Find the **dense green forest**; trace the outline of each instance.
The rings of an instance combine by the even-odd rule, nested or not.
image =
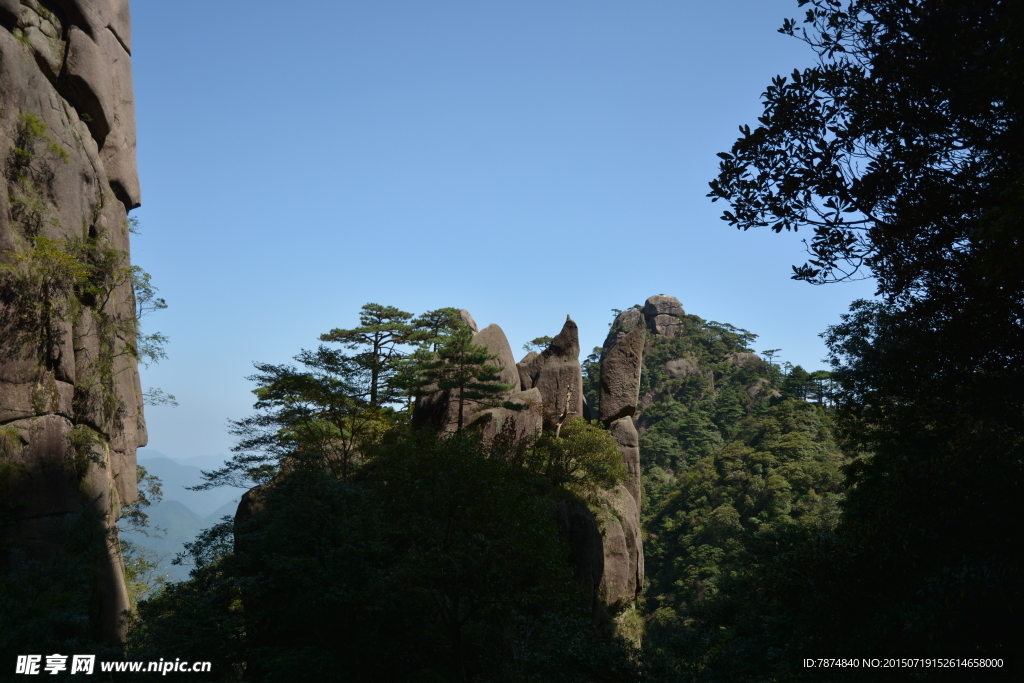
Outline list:
[[[810,257],[791,276],[818,286],[868,276],[879,285],[875,300],[856,302],[822,335],[829,350],[829,369],[792,367],[775,350],[755,352],[753,332],[690,314],[676,315],[669,332],[646,328],[635,422],[639,435],[646,584],[641,598],[595,612],[558,511],[601,516],[600,494],[628,476],[608,430],[597,421],[545,415],[556,427],[538,435],[480,436],[471,416],[486,410],[516,411],[485,347],[476,346],[455,308],[418,315],[370,303],[363,309],[359,327],[325,332],[320,348],[300,352],[292,365],[257,364],[255,414],[233,424],[235,456],[203,484],[251,487],[236,516],[204,532],[180,559],[192,567],[189,580],[160,586],[144,558],[131,560],[129,578],[137,599],[126,643],[96,642],[87,629],[92,597],[80,589],[90,569],[76,558],[101,539],[72,535],[64,553],[49,562],[6,561],[0,603],[4,658],[28,651],[90,650],[113,658],[210,660],[217,681],[355,680],[360,681],[619,681],[1020,680],[1024,652],[1021,531],[1015,504],[1024,481],[1024,234],[1023,3],[1018,1],[798,0],[807,15],[780,30],[809,44],[819,61],[767,86],[758,127],[744,126],[710,186],[710,198],[729,204],[722,218],[737,229],[805,230]],[[442,389],[459,398],[447,434],[415,423],[415,402]],[[583,362],[583,390],[590,411],[600,404],[601,348]],[[912,660],[886,671],[867,662]],[[632,314],[617,310],[608,337]],[[129,512],[144,525],[145,499]]]

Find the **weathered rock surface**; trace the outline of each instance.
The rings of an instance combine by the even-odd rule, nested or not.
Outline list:
[[[520,381],[522,389],[528,389],[533,387],[533,378],[530,373],[533,368],[533,362],[540,355],[534,351],[530,351],[526,356],[517,363],[517,371],[520,377]]]
[[[632,417],[624,417],[613,422],[610,427],[611,435],[623,456],[623,461],[631,477],[624,485],[634,497],[636,507],[640,509],[641,501],[639,438]]]
[[[467,428],[479,432],[485,441],[490,441],[503,432],[518,440],[533,437],[540,433],[543,427],[542,396],[536,387],[527,390],[513,393],[505,400],[524,407],[521,411],[502,407],[483,410],[475,414]]]
[[[679,330],[679,317],[685,316],[685,311],[677,298],[664,295],[656,295],[647,299],[642,310],[648,328],[660,335],[664,336],[673,337],[677,335]]]
[[[646,332],[643,315],[635,309],[624,319],[630,325],[602,363],[602,377],[607,379],[607,386],[602,383],[601,414],[618,446],[630,475],[625,485],[596,493],[599,518],[580,500],[560,499],[555,505],[555,516],[571,549],[570,561],[590,603],[595,625],[605,629],[609,621],[606,608],[617,608],[639,596],[643,586],[644,566],[639,514],[640,486],[638,437],[631,416],[637,402],[640,370]],[[514,363],[506,337],[495,324],[474,335],[474,343],[484,345],[498,357],[503,381],[522,388],[503,399],[528,406],[520,412],[499,407],[481,410],[466,418],[466,428],[478,431],[488,441],[503,432],[522,439],[553,428],[565,417],[584,415],[578,327],[570,318],[542,353],[529,352],[518,364]],[[417,425],[452,432],[457,424],[457,407],[447,392],[435,392],[418,400],[413,422]],[[250,514],[240,505],[236,521]]]
[[[562,329],[543,352],[532,358],[529,355],[518,364],[521,376],[525,373],[523,387],[537,387],[544,399],[545,429],[551,429],[564,417],[583,416],[583,397],[582,372],[579,357],[578,327],[574,321],[568,318]]]
[[[477,324],[472,316],[469,311],[465,309],[460,309],[460,316],[463,322],[476,334],[479,330]]]
[[[21,5],[20,0],[0,0],[0,24],[8,29],[13,28],[16,24],[21,11]]]
[[[456,431],[459,421],[457,395],[453,396],[451,391],[435,391],[420,397],[417,401],[413,417],[413,424],[417,427],[427,427],[440,431]],[[499,401],[511,400],[511,396],[519,392],[521,383],[519,372],[507,338],[501,328],[496,323],[473,335],[472,343],[486,347],[489,353],[498,357],[488,363],[500,367],[500,381],[513,387]],[[490,410],[507,410],[502,408],[484,409],[473,403],[467,402],[463,408],[463,427],[475,422]],[[483,429],[485,424],[505,424],[505,413],[494,413],[477,425],[477,429]],[[463,310],[463,321],[468,319],[474,328],[475,324],[467,311]],[[524,422],[519,426],[525,428],[530,419],[523,417]]]
[[[618,342],[623,337],[637,327],[641,327],[646,324],[644,316],[642,312],[634,308],[623,311],[616,317],[603,344],[604,354],[607,354]]]
[[[611,491],[601,491],[599,495],[601,512],[597,519],[603,540],[603,574],[599,593],[604,604],[614,608],[620,607],[626,602],[638,598],[642,592],[644,576],[644,560],[638,508],[632,494],[621,486]]]
[[[676,379],[702,374],[696,363],[693,359],[680,358],[668,361],[665,366],[665,371],[668,376]]]
[[[600,623],[605,615],[605,606],[602,597],[602,589],[605,570],[605,543],[594,515],[582,501],[569,498],[560,498],[555,505],[554,514],[563,536],[570,548],[569,562],[573,569],[575,579],[581,584],[589,602],[590,611],[595,623]]]
[[[511,385],[513,392],[520,390],[520,377],[511,347],[502,329],[497,324],[492,324],[473,335],[473,344],[485,346],[490,354],[498,356],[488,364],[501,366],[500,382]]]
[[[599,399],[599,418],[606,426],[620,418],[635,415],[638,400],[643,353],[646,337],[645,328],[637,326],[630,332],[620,339],[612,349],[605,352],[601,364]]]
[[[125,343],[125,331],[134,329],[134,307],[130,283],[117,276],[116,269],[130,265],[127,211],[140,203],[135,162],[135,129],[130,57],[130,20],[127,0],[56,0],[45,7],[34,0],[0,0],[0,165],[0,193],[8,200],[0,204],[0,261],[16,262],[6,250],[19,254],[22,264],[47,257],[33,250],[30,237],[44,237],[71,254],[70,242],[82,250],[114,255],[115,264],[106,276],[96,275],[103,296],[83,296],[72,306],[74,282],[61,280],[47,295],[56,304],[47,311],[38,305],[43,297],[27,267],[0,274],[0,427],[4,431],[0,457],[22,466],[22,474],[4,494],[20,506],[11,525],[1,531],[9,543],[42,560],[62,551],[72,525],[95,524],[103,539],[112,529],[122,506],[136,499],[136,448],[147,442],[137,365]],[[93,602],[100,608],[95,630],[112,637],[122,634],[121,614],[129,605],[117,543],[98,543],[94,559]]]
[[[745,387],[745,391],[749,396],[751,400],[751,404],[758,399],[763,397],[778,398],[783,395],[765,378],[760,378],[751,384]]]
[[[761,362],[761,357],[754,353],[731,353],[726,356],[726,360],[733,366],[743,366],[752,363],[757,363]]]

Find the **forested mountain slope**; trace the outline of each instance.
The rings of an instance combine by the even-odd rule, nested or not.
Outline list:
[[[750,347],[757,335],[736,327],[686,314],[675,298],[660,296],[618,314],[602,350],[597,348],[586,363],[589,398],[595,401],[599,358],[631,329],[642,324],[647,330],[637,419],[642,469],[647,584],[645,592],[650,663],[656,663],[659,640],[685,638],[687,665],[695,668],[720,635],[709,616],[718,596],[753,576],[756,570],[779,551],[819,531],[831,531],[838,521],[844,481],[842,467],[852,459],[835,444],[826,399],[827,372],[808,373],[801,368],[765,362]]]

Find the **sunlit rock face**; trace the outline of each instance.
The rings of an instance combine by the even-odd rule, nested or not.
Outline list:
[[[647,299],[643,307],[642,312],[648,327],[651,331],[659,335],[673,337],[678,335],[679,327],[679,318],[686,314],[678,298],[664,295],[656,295]]]
[[[0,464],[10,476],[0,479],[0,497],[14,505],[14,522],[1,532],[20,557],[46,559],[62,552],[69,535],[87,532],[94,536],[96,631],[115,636],[122,634],[121,612],[129,606],[114,524],[122,506],[136,500],[136,448],[147,443],[135,349],[135,315],[130,275],[128,211],[140,205],[131,60],[131,26],[128,0],[0,0],[0,196],[0,303]]]

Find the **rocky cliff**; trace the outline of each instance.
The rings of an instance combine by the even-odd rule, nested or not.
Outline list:
[[[0,193],[6,200],[0,206],[0,457],[3,546],[9,563],[51,558],[62,551],[70,534],[86,531],[97,541],[92,545],[93,633],[121,634],[120,613],[129,606],[114,523],[122,506],[136,499],[136,448],[147,443],[135,347],[136,331],[130,267],[128,211],[139,205],[131,60],[131,27],[128,0],[0,0]]]
[[[600,418],[619,448],[631,478],[613,490],[598,490],[590,508],[576,501],[560,500],[555,514],[572,549],[571,558],[578,579],[590,588],[595,615],[603,613],[606,606],[616,611],[640,596],[644,580],[644,558],[640,522],[640,473],[638,439],[633,419],[639,397],[641,364],[645,338],[642,330],[624,336],[618,347],[607,354],[602,365],[602,376],[609,380],[602,387]],[[492,408],[475,412],[466,427],[480,431],[487,440],[504,430],[518,438],[534,436],[544,430],[553,430],[567,418],[584,416],[583,382],[577,324],[569,318],[542,353],[531,352],[515,364],[508,341],[500,327],[494,324],[474,334],[473,343],[487,347],[496,358],[492,363],[502,368],[502,382],[513,386],[504,399],[526,405],[526,410],[516,411],[505,408]],[[442,430],[454,430],[457,423],[457,410],[445,391],[422,398],[417,407],[415,421],[422,425],[431,424]]]

